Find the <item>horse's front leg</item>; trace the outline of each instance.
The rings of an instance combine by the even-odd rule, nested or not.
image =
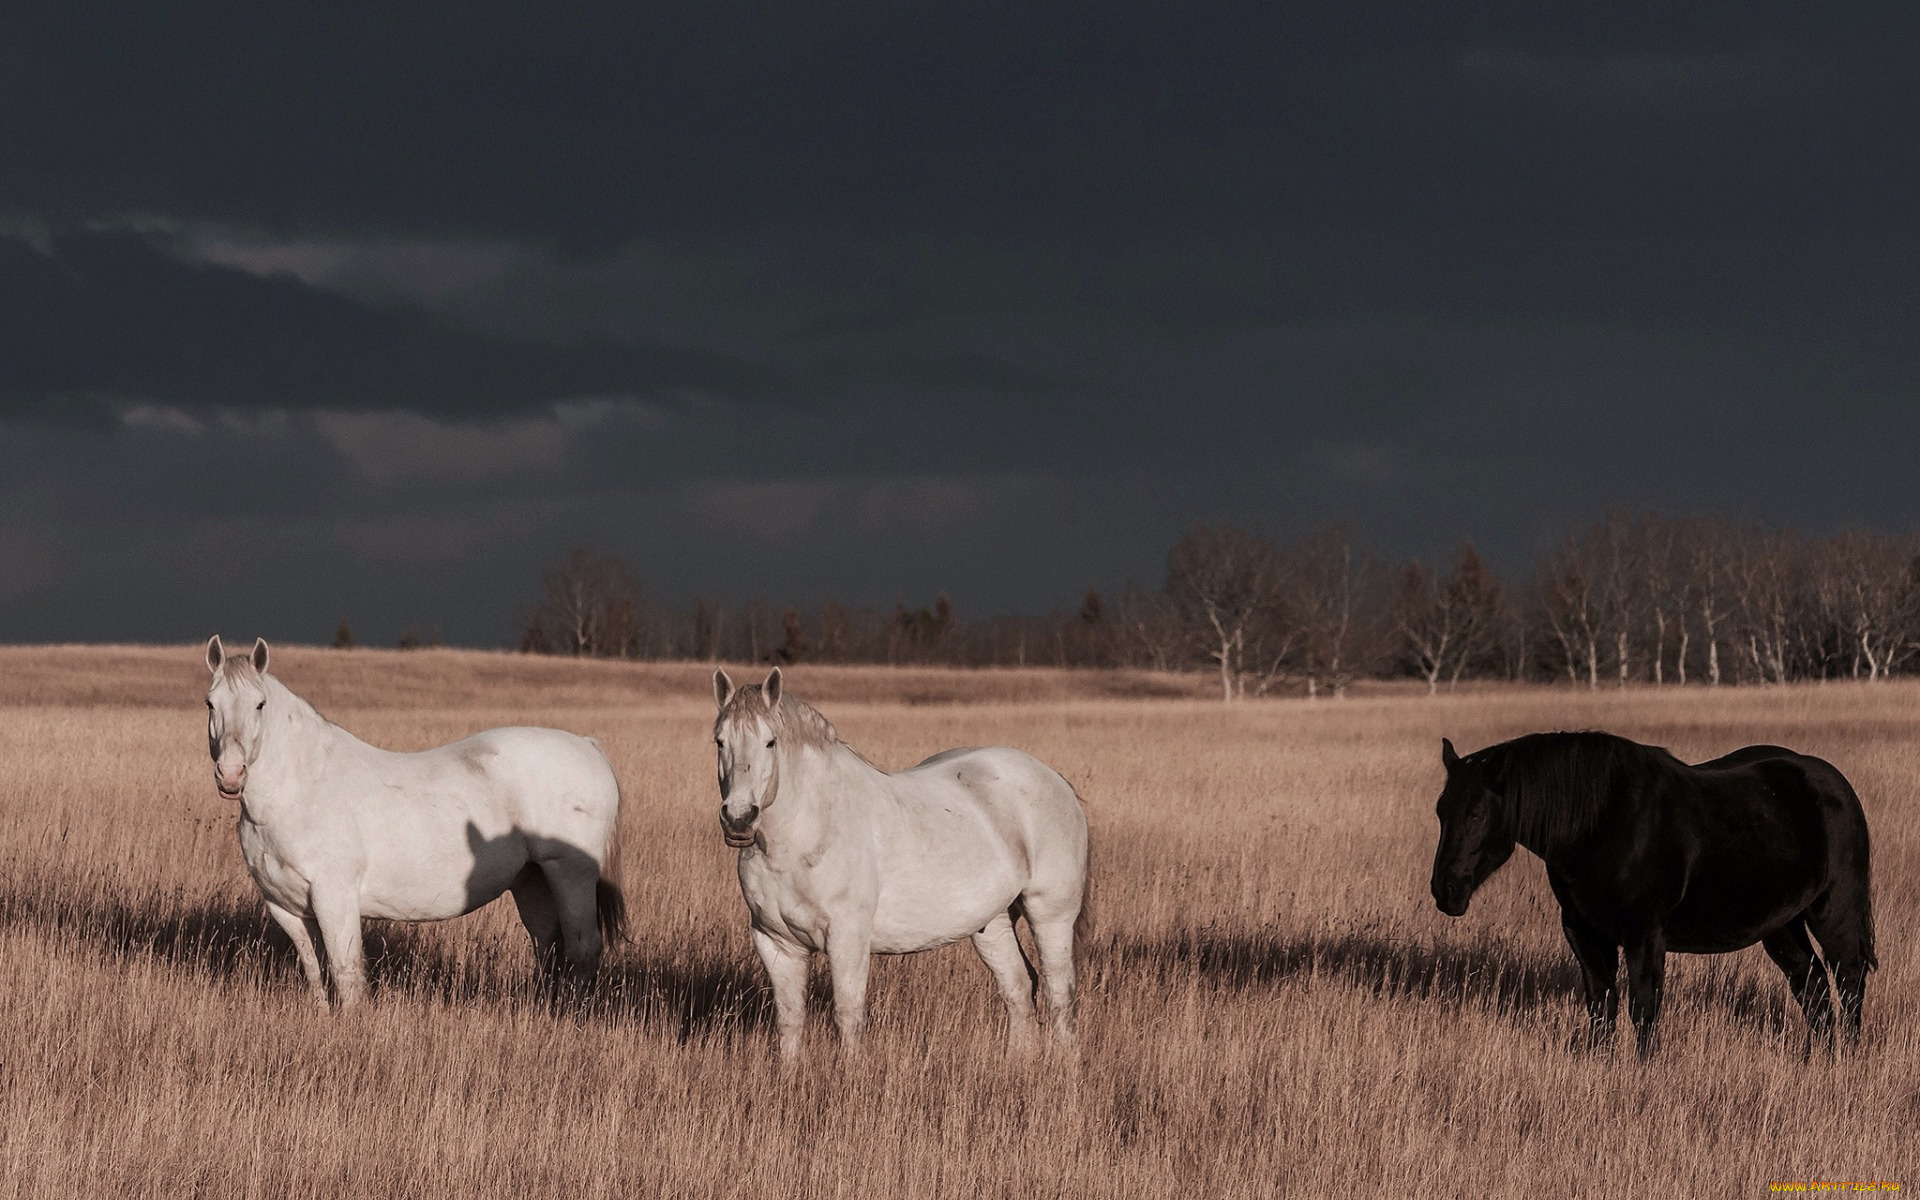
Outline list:
[[[1666,950],[1664,932],[1656,926],[1640,938],[1625,947],[1628,976],[1628,1008],[1635,1028],[1639,1053],[1643,1059],[1650,1057],[1657,1045],[1657,1028],[1663,995]]]
[[[1614,1036],[1618,1002],[1619,947],[1614,941],[1582,915],[1564,878],[1554,868],[1548,867],[1548,875],[1551,887],[1561,907],[1563,932],[1582,972],[1584,997],[1588,1020],[1586,1043],[1590,1050],[1610,1046]]]
[[[310,902],[318,923],[335,989],[342,1009],[354,1007],[364,1000],[366,992],[365,964],[358,893],[356,888],[334,886],[324,887],[316,883],[312,890]]]
[[[866,1013],[866,994],[871,955],[871,929],[864,924],[839,921],[828,928],[827,950],[831,972],[836,1025],[846,1054],[857,1054],[863,1042]]]
[[[312,997],[323,1010],[329,1006],[328,995],[314,939],[318,931],[318,923],[311,918],[302,917],[268,900],[266,906],[269,914],[278,926],[287,934],[295,949]]]
[[[790,1063],[797,1059],[801,1048],[805,1019],[805,1004],[810,954],[805,951],[778,940],[756,928],[751,931],[754,946],[768,974],[774,994],[781,1057]]]

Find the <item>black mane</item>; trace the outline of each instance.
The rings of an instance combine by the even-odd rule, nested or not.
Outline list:
[[[1468,761],[1482,764],[1491,784],[1504,795],[1512,832],[1522,844],[1541,847],[1561,845],[1590,831],[1622,790],[1622,783],[1654,784],[1684,764],[1664,748],[1648,746],[1602,731],[1532,733],[1468,755]],[[1636,787],[1624,791],[1635,795],[1643,789]]]

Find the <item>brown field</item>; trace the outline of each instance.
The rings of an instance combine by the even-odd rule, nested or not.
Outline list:
[[[1920,930],[1920,686],[1906,683],[1728,691],[1485,690],[1437,700],[1390,690],[1341,702],[1207,703],[1203,678],[800,667],[789,680],[875,762],[899,767],[952,744],[1013,743],[1057,766],[1084,794],[1093,826],[1098,929],[1084,950],[1082,1042],[1071,1059],[1008,1060],[991,983],[967,946],[877,964],[870,1054],[843,1063],[817,1004],[807,1062],[789,1077],[773,1062],[769,1007],[715,813],[705,667],[569,663],[450,651],[278,652],[276,673],[346,727],[380,744],[414,749],[506,722],[552,724],[600,738],[623,782],[624,879],[634,926],[589,1009],[555,1017],[529,991],[530,955],[507,901],[439,927],[369,927],[375,1004],[343,1019],[310,1008],[288,945],[263,916],[205,757],[198,647],[0,649],[0,1195],[500,1196],[1758,1196],[1772,1180],[1920,1180],[1920,1028],[1913,943]],[[1761,951],[1673,960],[1660,1058],[1574,1054],[1577,981],[1539,865],[1524,853],[1454,922],[1426,897],[1443,732],[1467,749],[1526,730],[1603,727],[1701,758],[1770,740],[1829,757],[1855,781],[1873,822],[1880,957],[1858,1055],[1803,1059],[1803,1024]]]

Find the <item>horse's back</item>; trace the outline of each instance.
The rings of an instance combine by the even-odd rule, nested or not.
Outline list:
[[[562,843],[600,857],[611,834],[619,803],[618,784],[604,755],[591,740],[560,730],[535,727],[499,727],[426,751],[388,755],[382,771],[384,785],[373,820],[387,824],[395,833],[410,829],[413,839],[450,837],[497,847],[496,854],[506,854],[509,844]]]
[[[1725,770],[1782,757],[1795,758],[1808,757],[1785,747],[1771,744],[1756,744],[1743,747],[1720,757],[1694,765],[1693,769],[1697,771]]]
[[[1059,773],[1031,755],[1009,746],[955,748],[944,751],[892,777],[905,783],[950,783],[987,811],[1017,818],[1024,829],[1035,819],[1056,821],[1085,830],[1084,815],[1076,793]]]
[[[557,824],[565,827],[611,819],[618,809],[618,785],[610,765],[596,741],[561,730],[541,727],[514,726],[491,729],[428,753],[451,759],[473,775],[476,784],[498,797],[508,818],[528,832],[538,833]]]
[[[957,804],[972,808],[982,829],[989,830],[1009,855],[1021,862],[1029,879],[1077,878],[1084,874],[1087,851],[1087,822],[1077,794],[1060,774],[1033,756],[1007,746],[949,750],[933,756],[915,767],[893,776],[899,798],[927,813]]]
[[[1856,827],[1864,833],[1864,811],[1850,782],[1838,768],[1824,759],[1775,745],[1753,745],[1690,768],[1708,794],[1721,801],[1737,796],[1752,804],[1779,809],[1813,809],[1843,827]]]

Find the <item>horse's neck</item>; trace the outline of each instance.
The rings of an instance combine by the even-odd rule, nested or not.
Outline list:
[[[365,745],[348,732],[326,721],[310,704],[272,677],[266,676],[270,714],[264,727],[260,753],[249,771],[247,794],[249,814],[261,822],[293,806],[302,806],[323,782],[323,766],[344,747]]]
[[[1588,797],[1554,797],[1548,802],[1565,805],[1561,812],[1538,809],[1539,796],[1529,796],[1525,786],[1517,787],[1510,802],[1509,819],[1517,843],[1543,859],[1583,839],[1622,804],[1635,802],[1636,797],[1622,795],[1618,768],[1610,768],[1607,779],[1596,781],[1602,793],[1590,802]]]
[[[830,747],[799,747],[785,750],[780,761],[779,792],[761,820],[769,854],[777,856],[786,851],[807,852],[818,845],[822,833],[828,831],[841,816],[871,801],[874,781],[885,779],[883,774],[841,744]]]

